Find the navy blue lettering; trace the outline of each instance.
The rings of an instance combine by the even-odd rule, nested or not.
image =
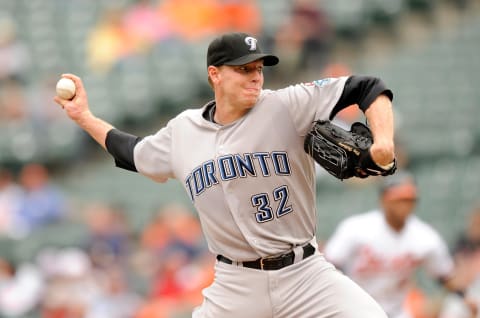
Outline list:
[[[202,167],[197,167],[192,173],[194,184],[195,190],[195,194],[198,195],[205,190],[205,184],[202,171]]]
[[[275,151],[270,153],[266,152],[247,153],[241,154],[227,155],[220,157],[215,160],[209,160],[204,162],[193,170],[185,179],[185,186],[193,202],[195,196],[199,195],[214,185],[218,184],[220,180],[227,181],[240,177],[245,178],[249,176],[253,177],[257,177],[257,170],[260,168],[262,176],[267,177],[271,176],[271,171],[274,171],[276,175],[291,175],[291,169],[287,152]],[[275,200],[283,198],[282,196],[283,192],[278,192],[278,196]],[[285,210],[288,211],[288,206]]]
[[[215,167],[214,162],[215,161],[212,160],[208,161],[203,164],[203,168],[205,175],[205,184],[207,188],[208,188],[215,184],[218,184],[218,180],[216,176],[215,175]]]
[[[285,152],[272,152],[272,159],[274,166],[276,174],[281,175],[290,175],[290,168],[287,153]]]
[[[246,177],[247,173],[252,176],[256,176],[255,168],[253,163],[252,160],[252,155],[247,153],[248,154],[244,154],[244,158],[240,157],[242,156],[238,154],[235,155],[235,161],[238,168],[238,173],[240,177]]]
[[[191,183],[192,177],[192,176],[190,173],[185,180],[185,183],[187,187],[188,191],[190,195],[191,200],[194,201],[194,197]]]
[[[218,160],[220,172],[221,180],[226,181],[233,179],[237,177],[237,172],[235,168],[234,161],[232,155],[227,155],[229,156],[224,156],[219,158]]]
[[[270,176],[270,174],[266,160],[269,156],[269,154],[267,153],[254,153],[253,156],[254,158],[258,158],[262,172],[262,175],[265,176]]]

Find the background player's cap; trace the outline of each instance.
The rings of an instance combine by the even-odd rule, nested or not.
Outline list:
[[[276,65],[279,61],[278,56],[263,53],[260,48],[257,39],[245,33],[228,33],[214,39],[209,45],[207,53],[207,67],[211,65],[213,66],[230,65],[243,65],[261,59],[263,59],[265,66],[271,66]]]
[[[418,193],[416,183],[414,177],[410,173],[403,171],[397,171],[394,175],[388,176],[383,178],[382,184],[380,186],[380,193],[383,198],[389,200],[416,200],[418,197]]]

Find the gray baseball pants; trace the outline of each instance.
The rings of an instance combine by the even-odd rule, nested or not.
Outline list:
[[[221,262],[217,262],[215,266],[215,281],[203,291],[204,300],[202,305],[196,308],[193,313],[192,318],[217,318],[221,317],[236,318],[369,318],[387,318],[387,316],[378,304],[362,289],[355,283],[328,263],[320,253],[315,254],[299,262],[278,270],[265,271],[238,266]]]

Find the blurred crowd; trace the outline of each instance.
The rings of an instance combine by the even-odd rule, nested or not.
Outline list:
[[[48,161],[53,156],[49,152],[56,144],[61,145],[74,141],[79,142],[80,134],[79,130],[75,127],[67,125],[68,120],[63,113],[53,102],[52,98],[58,74],[41,74],[38,78],[33,75],[34,66],[31,57],[31,53],[26,42],[18,35],[18,26],[13,17],[5,13],[0,12],[0,161],[11,163],[21,162],[25,163],[34,160],[41,160]],[[63,130],[64,135],[59,137],[59,130]],[[66,154],[69,158],[76,153]],[[62,155],[58,156],[66,158]]]
[[[22,39],[18,37],[17,26],[12,16],[5,14],[0,14],[0,122],[2,126],[7,125],[19,125],[23,122],[30,120],[37,123],[50,120],[53,117],[59,116],[60,112],[55,112],[54,107],[46,107],[45,100],[55,86],[55,82],[51,83],[45,87],[38,86],[34,101],[31,97],[27,88],[30,81],[30,74],[32,67],[30,52],[26,44]]]
[[[54,186],[50,182],[48,170],[45,166],[31,163],[22,167],[18,177],[18,183],[14,178],[13,174],[10,170],[4,169],[0,169],[0,235],[15,239],[22,239],[26,237],[34,230],[47,224],[58,221],[68,213],[64,195]]]
[[[134,230],[126,212],[122,207],[102,202],[92,203],[73,211],[65,195],[49,178],[47,168],[38,164],[29,164],[20,171],[17,182],[7,170],[2,170],[0,177],[0,241],[4,242],[0,259],[0,317],[81,318],[127,317],[148,318],[188,316],[192,308],[202,301],[201,290],[213,280],[213,257],[207,250],[197,217],[188,207],[174,202],[160,206],[152,214],[152,218],[138,230]],[[28,256],[19,257],[15,250],[19,242],[29,240],[45,240],[45,235],[50,236],[52,243],[38,244]],[[81,239],[69,245],[69,233],[55,232],[55,225],[82,229]]]
[[[160,1],[138,0],[128,7],[109,7],[103,12],[101,17],[91,31],[87,40],[87,62],[90,70],[97,72],[107,72],[119,61],[126,56],[134,54],[144,54],[153,46],[169,45],[169,41],[199,42],[219,33],[231,31],[239,31],[248,33],[258,37],[264,36],[262,12],[256,0],[168,0]],[[320,66],[322,62],[326,60],[326,49],[331,41],[332,29],[326,15],[318,1],[308,0],[296,0],[291,3],[289,15],[270,40],[274,49],[284,53],[289,59],[296,58],[296,68],[305,70],[309,66]]]
[[[143,53],[156,44],[174,39],[181,39],[187,41],[195,41],[207,36],[228,30],[242,30],[257,35],[261,29],[261,19],[259,10],[254,0],[242,1],[194,0],[170,0],[154,2],[147,0],[139,0],[127,7],[110,7],[106,9],[88,36],[87,45],[87,62],[92,71],[108,71],[115,62],[128,55],[133,54]]]

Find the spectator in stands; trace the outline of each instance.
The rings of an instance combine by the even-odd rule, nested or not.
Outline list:
[[[67,215],[67,208],[64,194],[51,182],[48,169],[43,164],[31,163],[24,166],[20,171],[19,182],[23,190],[21,200],[16,226],[18,235],[27,235],[37,229],[46,225],[60,221]]]
[[[123,210],[121,208],[110,205],[100,203],[91,205],[85,210],[86,223],[89,229],[88,240],[85,247],[88,253],[94,267],[99,268],[108,268],[113,265],[120,266],[125,266],[127,262],[129,250],[131,243],[131,230]]]
[[[166,249],[171,239],[171,234],[167,224],[166,218],[163,212],[167,207],[161,207],[150,222],[147,223],[145,227],[142,231],[140,239],[142,247],[154,251],[160,251]],[[183,211],[183,209],[180,210]]]
[[[221,13],[217,17],[222,20],[221,31],[230,32],[236,31],[239,32],[243,32],[254,35],[260,35],[262,28],[262,19],[260,10],[255,0],[219,0]]]
[[[171,203],[161,207],[152,222],[147,225],[142,233],[141,241],[143,247],[148,249],[156,255],[157,268],[154,274],[147,301],[141,308],[138,317],[151,317],[151,312],[164,312],[167,318],[174,313],[185,313],[202,302],[201,290],[210,284],[213,278],[212,265],[215,260],[207,251],[201,231],[198,219],[183,204]]]
[[[134,317],[135,313],[139,308],[141,300],[140,296],[138,295],[129,288],[125,271],[119,267],[112,264],[110,267],[106,268],[95,275],[100,278],[100,292],[92,301],[90,305],[86,307],[85,317],[90,318],[104,318],[108,317],[125,318]]]
[[[162,253],[171,248],[180,248],[185,250],[189,257],[193,257],[199,252],[203,251],[205,247],[198,219],[193,214],[188,208],[181,204],[177,203],[170,203],[160,207],[157,212],[152,221],[148,223],[142,232],[141,242],[144,247],[154,250],[157,253]]]
[[[167,17],[161,11],[157,10],[150,0],[136,0],[135,3],[127,8],[124,17],[124,26],[129,35],[132,39],[136,51],[142,52],[149,48],[157,42],[160,42],[171,37],[173,32],[171,24]]]
[[[31,58],[28,50],[25,44],[17,36],[16,26],[11,16],[4,12],[0,12],[0,84],[6,80],[13,80],[21,82],[26,82],[28,79],[31,63]]]
[[[294,71],[309,71],[318,72],[325,66],[331,46],[332,36],[333,35],[331,26],[327,16],[320,5],[318,1],[310,0],[294,0],[292,4],[289,17],[279,28],[275,36],[275,51],[287,55],[284,57],[280,56],[283,65],[285,61],[290,60]]]
[[[85,318],[89,309],[98,297],[102,294],[100,282],[94,272],[90,261],[86,253],[79,249],[71,247],[52,249],[45,250],[40,253],[38,259],[47,284],[41,301],[40,308],[41,313],[39,316],[45,318]]]
[[[186,41],[191,42],[197,41],[216,33],[221,27],[222,23],[220,7],[218,1],[219,0],[165,0],[160,3],[158,10],[163,14],[171,21],[174,32],[180,38]]]
[[[119,7],[107,7],[101,17],[88,35],[87,40],[87,64],[90,71],[102,74],[108,73],[117,62],[131,53],[134,47],[134,43],[132,39],[129,35],[124,26],[124,10]]]
[[[194,257],[189,257],[188,252],[179,248],[170,248],[167,252],[162,254],[163,260],[160,265],[152,283],[151,289],[147,297],[147,302],[144,306],[147,308],[153,305],[158,306],[160,301],[165,307],[165,311],[180,313],[191,312],[193,308],[201,304],[202,300],[202,290],[211,284],[214,277],[213,266],[216,260],[206,253],[198,254]]]
[[[43,278],[38,268],[32,264],[24,263],[16,265],[12,260],[0,256],[0,317],[24,317],[32,311],[37,306],[40,301],[44,287]]]
[[[18,212],[20,206],[21,190],[18,184],[14,181],[14,177],[11,171],[5,168],[0,167],[0,237],[3,236],[14,238],[15,236],[15,217]]]
[[[30,118],[30,114],[25,88],[16,80],[11,79],[3,81],[0,87],[0,123],[12,126],[18,124],[29,122]]]

